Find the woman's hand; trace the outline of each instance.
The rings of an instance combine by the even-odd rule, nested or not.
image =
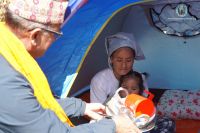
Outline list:
[[[85,115],[86,115],[95,120],[99,120],[103,118],[105,114],[105,106],[100,103],[86,103],[86,108],[84,114]]]

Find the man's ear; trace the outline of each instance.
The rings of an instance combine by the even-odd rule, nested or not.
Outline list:
[[[39,41],[38,39],[40,39],[40,37],[41,33],[40,35],[41,29],[40,28],[36,28],[30,31],[30,35],[31,45],[33,46],[37,46]]]

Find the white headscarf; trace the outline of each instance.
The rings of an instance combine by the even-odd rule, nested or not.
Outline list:
[[[128,47],[134,50],[135,52],[135,58],[133,59],[137,60],[141,60],[145,59],[145,57],[142,50],[138,44],[137,44],[133,35],[129,33],[119,32],[119,33],[112,35],[106,38],[105,43],[106,47],[106,51],[108,55],[108,59],[109,65],[111,65],[110,62],[110,57],[114,51],[115,51],[120,48],[124,47]]]

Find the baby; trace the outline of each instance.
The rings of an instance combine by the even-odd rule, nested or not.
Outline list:
[[[119,114],[121,110],[119,109],[124,108],[122,107],[126,105],[125,104],[126,96],[133,94],[142,95],[144,90],[142,75],[139,73],[135,71],[132,71],[128,73],[128,74],[121,77],[119,85],[119,89],[115,92],[114,96],[108,98],[104,104],[108,107],[110,107],[110,111],[108,111],[108,114],[111,115],[115,115]],[[112,113],[111,111],[112,109]]]
[[[140,97],[143,96],[143,92],[147,93],[151,95],[150,92],[146,91],[143,85],[143,81],[142,74],[139,74],[141,73],[134,71],[132,71],[127,74],[121,77],[119,85],[119,89],[118,89],[113,97],[109,99],[107,103],[105,103],[107,109],[106,113],[111,116],[116,115],[122,114],[126,114],[129,118],[133,120],[137,126],[141,129],[143,128],[143,132],[151,129],[154,127],[154,123],[153,123],[148,127],[146,127],[147,123],[148,121],[149,123],[150,117],[146,115],[144,115],[144,114],[137,117],[135,113],[131,113],[129,109],[127,109],[125,102],[128,95],[134,94],[140,95]],[[144,130],[143,126],[144,127],[146,128]],[[137,95],[134,95],[134,96],[135,97]],[[133,110],[132,112],[134,112]],[[139,99],[138,100],[139,102]],[[153,117],[152,118],[153,120]]]
[[[120,80],[119,87],[123,87],[122,88],[127,90],[128,94],[134,94],[143,95],[144,88],[143,83],[142,75],[138,72],[134,71],[130,71],[127,75],[122,76]],[[127,93],[123,91],[119,91],[119,94],[121,98],[123,98],[127,96]]]

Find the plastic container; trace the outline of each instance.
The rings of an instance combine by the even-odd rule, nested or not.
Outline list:
[[[138,117],[143,114],[148,115],[151,119],[151,117],[155,116],[156,110],[156,109],[152,100],[154,96],[154,95],[146,90],[145,89],[145,93],[147,93],[149,95],[148,98],[146,98],[142,96],[135,94],[131,94],[127,96],[125,102],[125,106],[131,110],[135,116],[136,117]]]

